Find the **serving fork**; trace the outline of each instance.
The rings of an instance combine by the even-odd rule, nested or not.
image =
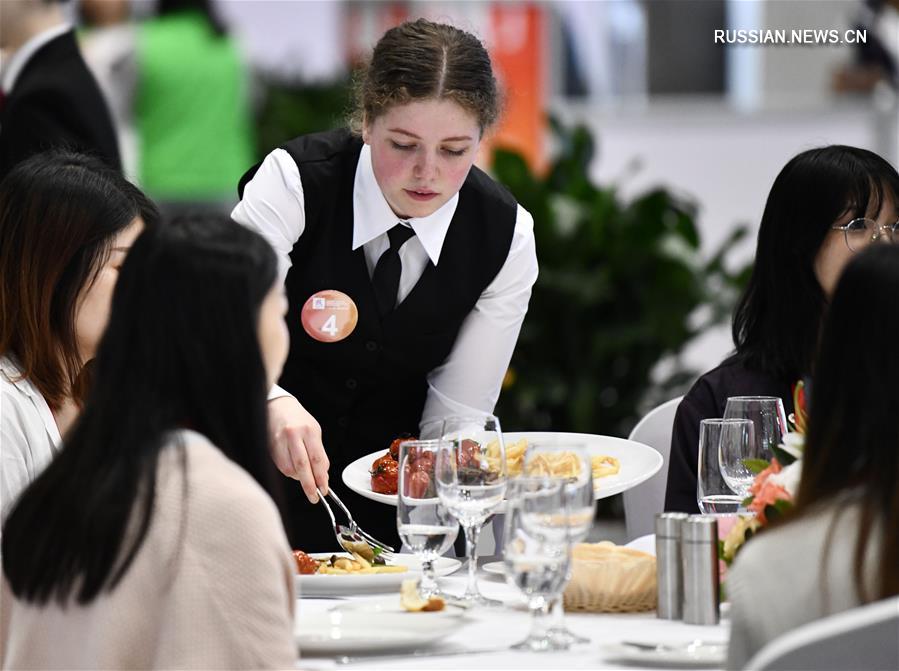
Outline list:
[[[332,489],[329,488],[327,496],[336,503],[348,519],[348,524],[337,523],[333,510],[320,490],[315,488],[331,520],[337,542],[345,550],[349,552],[358,552],[360,545],[370,546],[381,550],[379,556],[387,560],[391,558],[395,552],[394,548],[373,537],[358,526],[349,510]]]

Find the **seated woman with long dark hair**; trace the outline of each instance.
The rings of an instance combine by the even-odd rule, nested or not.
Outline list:
[[[888,162],[868,150],[836,145],[803,151],[788,162],[775,179],[762,216],[753,271],[733,317],[735,352],[717,367],[701,376],[679,404],[674,421],[664,509],[699,513],[696,494],[699,426],[702,419],[722,417],[729,396],[774,396],[782,398],[787,413],[792,412],[792,385],[812,372],[812,362],[816,352],[822,318],[842,270],[855,253],[873,241],[899,239],[896,227],[899,198],[899,175]]]
[[[899,394],[895,393],[899,372],[899,359],[893,352],[899,325],[899,246],[879,245],[863,252],[848,265],[835,292],[824,328],[813,383],[807,436],[796,505],[786,522],[765,531],[745,544],[726,583],[732,603],[732,630],[728,668],[739,669],[766,643],[801,624],[869,602],[899,595]]]
[[[65,152],[46,152],[19,163],[0,184],[0,392],[0,520],[4,519],[20,493],[58,453],[61,439],[77,417],[89,379],[85,366],[93,357],[107,321],[110,303],[118,272],[134,239],[145,226],[153,226],[157,217],[155,206],[134,186],[98,159]]]
[[[2,540],[3,584],[0,642],[3,668],[292,668],[297,654],[292,637],[293,577],[295,569],[278,510],[267,492],[275,469],[267,448],[267,390],[279,375],[289,346],[283,316],[287,305],[277,277],[275,253],[260,236],[223,218],[179,221],[145,231],[135,243],[120,273],[108,326],[96,359],[95,379],[84,410],[57,457],[23,494],[6,521]]]

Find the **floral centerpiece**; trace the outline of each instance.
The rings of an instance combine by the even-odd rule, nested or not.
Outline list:
[[[793,392],[794,413],[788,418],[793,428],[785,434],[781,445],[773,447],[772,460],[748,459],[743,462],[756,475],[749,491],[750,495],[742,504],[755,515],[742,515],[723,539],[719,541],[719,557],[728,567],[733,562],[739,550],[747,540],[772,520],[786,513],[792,508],[799,484],[807,423],[806,394],[804,382],[800,380],[794,385]]]

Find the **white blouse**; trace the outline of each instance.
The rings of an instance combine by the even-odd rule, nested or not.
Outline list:
[[[27,379],[22,377],[21,370],[12,358],[0,356],[0,521],[4,521],[19,495],[43,470],[58,452],[61,445],[61,439],[57,425],[47,402],[35,386]]]

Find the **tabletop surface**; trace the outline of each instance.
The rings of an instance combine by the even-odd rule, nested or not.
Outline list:
[[[533,653],[505,649],[525,638],[530,628],[530,616],[519,593],[500,578],[479,571],[480,587],[485,596],[503,601],[506,607],[473,609],[468,616],[471,622],[431,648],[436,650],[490,650],[495,652],[407,658],[368,656],[362,661],[340,666],[331,658],[301,655],[296,667],[309,670],[340,668],[353,669],[545,669],[613,669],[666,668],[662,665],[647,666],[638,662],[621,661],[602,650],[605,646],[626,641],[635,641],[678,644],[698,639],[713,643],[727,642],[729,623],[725,617],[717,626],[699,626],[658,619],[654,611],[644,613],[616,614],[565,613],[566,623],[571,631],[591,639],[590,643],[573,646],[569,651]],[[297,616],[323,613],[336,605],[369,600],[377,601],[400,596],[392,593],[348,598],[305,598],[297,601]],[[465,583],[464,567],[457,574],[439,580],[441,587],[450,593],[462,593]],[[690,665],[680,665],[672,668],[685,669]]]

